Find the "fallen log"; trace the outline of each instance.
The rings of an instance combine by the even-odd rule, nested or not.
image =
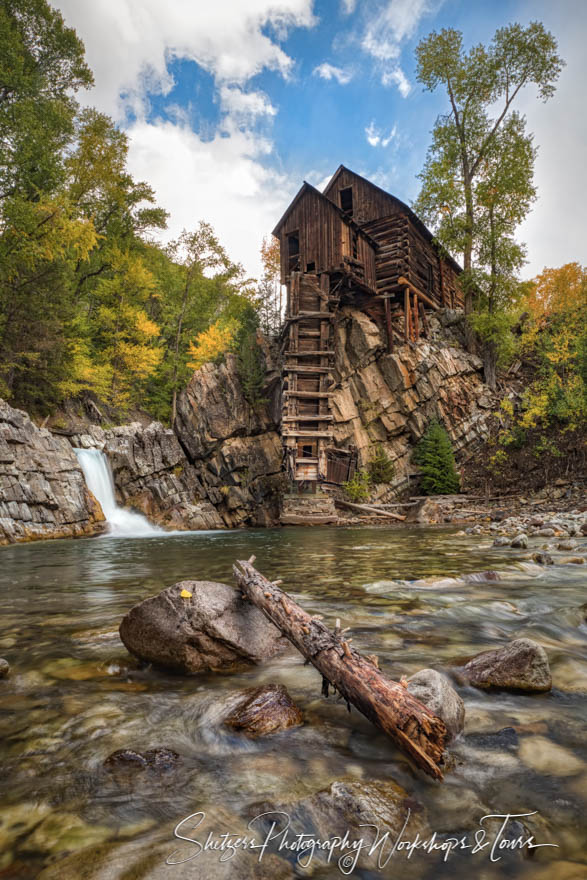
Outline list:
[[[370,505],[358,504],[345,501],[341,499],[335,499],[335,504],[352,510],[363,511],[368,514],[391,518],[395,520],[402,521],[406,520],[406,516],[389,511],[382,508],[378,508]]]
[[[322,675],[322,692],[326,697],[330,686],[346,700],[349,711],[351,704],[390,737],[402,751],[408,754],[417,766],[435,779],[444,778],[440,766],[448,736],[446,724],[406,690],[405,686],[386,677],[378,668],[376,657],[365,658],[352,647],[338,624],[334,633],[318,619],[309,615],[292,598],[263,576],[253,566],[254,556],[248,562],[240,561],[233,568],[236,580],[245,597],[259,608],[265,615]]]

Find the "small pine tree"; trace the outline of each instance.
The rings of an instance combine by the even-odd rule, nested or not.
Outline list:
[[[342,484],[343,491],[349,500],[354,503],[368,501],[371,489],[371,480],[368,472],[361,470],[357,470],[351,479]]]
[[[385,451],[381,444],[377,444],[374,452],[368,463],[368,472],[372,483],[376,484],[391,483],[395,474],[395,468],[393,463]]]
[[[418,444],[415,455],[415,460],[421,470],[421,483],[423,491],[428,495],[451,494],[458,492],[460,488],[460,479],[456,469],[455,462],[450,439],[446,430],[438,421],[433,421]]]

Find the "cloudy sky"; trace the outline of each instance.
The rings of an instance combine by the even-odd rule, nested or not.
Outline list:
[[[256,275],[260,240],[269,233],[304,179],[320,187],[341,162],[408,202],[416,197],[420,172],[435,117],[446,109],[443,95],[424,93],[414,77],[414,49],[421,36],[448,25],[462,30],[467,45],[489,41],[496,28],[514,21],[542,20],[555,35],[566,63],[555,98],[543,105],[529,89],[519,102],[540,150],[536,169],[540,199],[519,233],[528,246],[527,276],[571,260],[587,261],[586,211],[587,175],[584,151],[587,140],[587,117],[584,92],[587,82],[587,1],[579,0],[364,0],[53,0],[84,41],[97,84],[82,100],[112,115],[130,136],[130,168],[135,177],[151,182],[160,204],[170,212],[169,237],[203,219],[212,223],[231,256]]]

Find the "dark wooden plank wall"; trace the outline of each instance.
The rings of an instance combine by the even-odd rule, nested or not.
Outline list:
[[[332,183],[331,187],[323,194],[340,208],[340,199],[339,194],[340,190],[349,186],[353,186],[353,220],[361,226],[370,221],[386,217],[399,212],[400,207],[395,199],[372,185],[367,181],[346,169],[342,170]]]
[[[300,271],[305,272],[308,263],[314,263],[314,272],[320,273],[342,265],[344,257],[352,257],[352,241],[353,231],[357,236],[357,259],[362,263],[365,281],[374,288],[375,284],[375,255],[373,247],[361,231],[351,228],[329,201],[308,189],[301,197],[288,217],[280,236],[280,244],[282,283],[286,283],[289,274],[288,251],[288,234],[299,232],[300,258]]]

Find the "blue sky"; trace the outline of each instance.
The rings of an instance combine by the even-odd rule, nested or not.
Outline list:
[[[83,99],[114,116],[129,135],[131,172],[154,185],[160,203],[171,212],[169,237],[203,219],[213,224],[232,257],[256,274],[260,239],[270,231],[304,178],[319,186],[342,162],[407,201],[414,199],[435,116],[446,109],[444,95],[425,93],[415,79],[414,46],[431,30],[451,26],[463,31],[465,45],[489,41],[496,28],[514,21],[542,20],[555,34],[567,63],[557,95],[545,106],[528,90],[519,103],[540,148],[537,172],[540,199],[519,236],[528,243],[529,261],[525,275],[574,259],[587,262],[584,230],[586,193],[583,153],[587,137],[583,91],[587,76],[584,45],[587,34],[587,1],[564,0],[556,5],[545,0],[272,0],[166,0],[59,0],[56,4],[86,43],[88,59],[96,75],[96,87]]]

